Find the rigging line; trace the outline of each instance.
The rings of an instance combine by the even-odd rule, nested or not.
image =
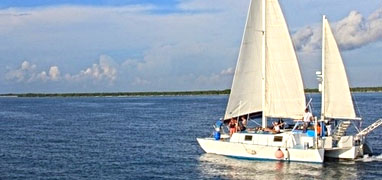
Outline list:
[[[249,121],[253,122],[258,125],[260,126],[262,125],[256,122],[258,121],[252,120]]]
[[[359,106],[358,105],[357,100],[355,96],[355,94],[354,96],[352,92],[351,94],[352,100],[354,102],[355,108],[357,112],[358,115],[360,115],[358,116],[362,118],[362,116],[360,112]],[[359,129],[357,127],[358,132],[359,130],[360,128],[361,130],[362,125],[362,121],[360,121],[359,124]]]
[[[356,97],[354,97],[356,96],[352,94],[354,93],[351,93],[352,99],[355,105],[356,110],[359,116],[362,117],[362,116],[359,109]]]
[[[357,131],[358,132],[360,132],[360,129],[354,124],[356,123],[352,123],[355,128]]]
[[[309,107],[310,103],[311,105],[312,99],[313,98],[310,98],[306,106],[306,108]]]
[[[313,115],[313,108],[314,110],[312,103],[312,98],[310,97],[310,99],[307,104],[305,108],[309,108],[309,110]],[[310,95],[311,94],[308,95],[309,97]]]

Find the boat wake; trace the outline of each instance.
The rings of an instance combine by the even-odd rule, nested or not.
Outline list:
[[[312,177],[312,179],[316,179],[323,176],[322,172],[323,165],[319,163],[310,163],[292,162],[294,163],[276,161],[258,160],[247,160],[228,157],[214,154],[207,153],[200,156],[199,161],[199,170],[203,173],[203,177],[215,179],[306,179],[306,177]]]
[[[368,162],[382,162],[382,154],[378,154],[380,155],[374,155],[372,156],[366,155],[365,154],[363,158],[357,159],[357,161]]]

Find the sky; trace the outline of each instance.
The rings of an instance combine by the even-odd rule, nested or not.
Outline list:
[[[102,0],[98,1],[88,0],[36,0],[32,1],[16,0],[1,0],[0,5],[0,93],[28,93],[104,92],[169,91],[204,90],[230,89],[245,22],[249,0]],[[321,28],[322,14],[326,15],[330,22],[341,51],[351,87],[382,86],[382,0],[356,0],[280,0],[297,53],[305,87],[310,88],[318,87],[315,72],[321,69]]]

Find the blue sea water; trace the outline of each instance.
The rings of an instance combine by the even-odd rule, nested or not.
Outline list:
[[[289,162],[242,160],[204,153],[197,143],[195,138],[210,136],[213,130],[212,124],[224,114],[228,96],[174,96],[164,97],[99,97],[77,98],[0,98],[0,179],[382,179],[382,162],[381,127],[371,133],[368,138],[374,149],[374,157],[365,157],[356,161],[327,162],[320,164]],[[364,119],[363,128],[382,117],[382,93],[354,93],[357,108]],[[313,106],[315,115],[319,114],[320,94],[308,94],[307,98],[313,98]]]

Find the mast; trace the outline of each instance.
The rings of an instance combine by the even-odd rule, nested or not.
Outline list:
[[[321,120],[325,120],[325,82],[325,47],[325,21],[326,17],[327,16],[323,15],[322,24],[322,71],[321,69],[322,73],[321,92]]]
[[[262,0],[262,58],[261,62],[262,66],[262,127],[265,128],[267,127],[267,118],[265,115],[265,106],[266,86],[265,88],[266,68],[265,66],[266,62],[266,49],[265,45],[266,45],[265,39],[266,33],[266,27],[265,29],[266,23],[265,25],[266,19],[266,14],[265,10],[266,8],[266,4],[265,0]]]

